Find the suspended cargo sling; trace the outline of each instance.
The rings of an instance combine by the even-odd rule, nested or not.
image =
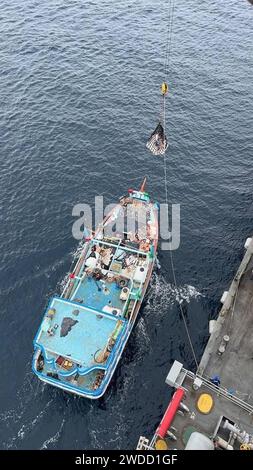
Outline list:
[[[163,155],[167,149],[168,145],[167,139],[165,135],[163,126],[159,123],[154,131],[151,135],[146,145],[147,148],[155,155]]]
[[[166,82],[163,82],[161,86],[162,102],[161,106],[160,119],[158,124],[147,142],[146,147],[150,150],[152,154],[157,155],[164,155],[166,150],[168,146],[168,142],[165,133],[165,98],[168,92],[168,86]]]

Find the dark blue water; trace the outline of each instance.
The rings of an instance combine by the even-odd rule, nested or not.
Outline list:
[[[148,190],[159,202],[164,200],[163,167],[160,159],[149,154],[145,147],[146,140],[156,123],[159,110],[159,87],[162,77],[166,30],[165,1],[97,0],[84,2],[75,0],[2,0],[0,8],[0,109],[0,208],[0,258],[1,294],[0,327],[1,337],[0,440],[2,448],[134,448],[140,434],[152,435],[171,394],[164,380],[173,359],[181,360],[188,368],[194,365],[178,306],[178,296],[185,297],[185,314],[198,358],[200,358],[208,337],[208,321],[218,313],[220,295],[227,286],[242,256],[244,240],[252,230],[252,96],[252,31],[253,9],[247,0],[190,0],[177,2],[169,83],[171,90],[168,106],[167,131],[171,146],[168,155],[168,188],[170,201],[181,204],[181,245],[174,255],[179,292],[173,288],[169,252],[159,252],[161,269],[155,273],[137,324],[109,389],[104,398],[95,402],[72,396],[39,382],[31,373],[32,342],[48,298],[59,288],[59,283],[68,271],[77,243],[71,236],[72,208],[78,202],[93,204],[95,195],[103,194],[107,203],[113,203],[128,187],[139,186],[144,174],[148,175]]]

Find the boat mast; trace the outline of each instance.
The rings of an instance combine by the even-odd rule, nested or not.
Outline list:
[[[140,192],[145,192],[146,181],[147,179],[145,176],[144,178],[140,188]]]

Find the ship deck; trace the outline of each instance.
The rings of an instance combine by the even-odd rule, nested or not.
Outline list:
[[[192,432],[196,431],[209,437],[214,439],[217,435],[227,441],[229,438],[229,430],[223,429],[223,425],[227,418],[230,423],[235,423],[241,428],[252,435],[253,417],[251,413],[244,408],[243,404],[238,403],[237,400],[233,401],[233,395],[230,395],[227,389],[223,389],[214,385],[209,380],[203,380],[201,385],[196,391],[193,387],[196,376],[190,372],[185,371],[185,377],[182,385],[186,392],[183,404],[187,406],[189,412],[178,411],[169,430],[177,437],[175,442],[168,436],[165,437],[169,449],[175,448],[180,450],[184,449]],[[202,394],[207,394],[211,396],[213,401],[213,405],[209,413],[206,414],[199,411],[197,404],[199,399]],[[235,450],[240,448],[240,443],[235,440],[234,447]]]
[[[219,439],[223,440],[235,449],[240,449],[241,445],[247,445],[247,441],[236,438],[234,433],[226,427],[226,421],[237,428],[242,433],[248,433],[249,439],[253,441],[253,376],[252,372],[253,362],[253,336],[252,332],[253,318],[253,238],[252,238],[243,259],[226,295],[223,306],[215,323],[196,374],[186,370],[179,362],[175,361],[166,379],[167,384],[177,389],[182,388],[185,392],[184,398],[169,426],[169,430],[164,439],[168,448],[184,449],[192,432],[196,431],[209,438],[214,442],[214,447],[220,450]],[[145,438],[141,437],[137,448],[155,448],[160,432],[156,431],[150,443]],[[212,404],[207,411],[199,405],[200,397]],[[184,404],[188,409],[184,410]],[[166,414],[170,412],[168,407]]]
[[[105,348],[109,339],[115,330],[118,319],[116,316],[94,310],[83,306],[77,303],[57,298],[53,298],[50,303],[35,342],[43,347],[47,355],[52,354],[56,356],[68,358],[77,365],[87,368],[96,365],[95,355]],[[55,309],[54,317],[50,320],[47,315],[49,309]],[[53,334],[49,336],[48,331],[49,327],[53,329]],[[67,326],[64,328],[64,321]]]
[[[216,375],[220,376],[221,385],[228,389],[230,393],[247,402],[253,406],[253,333],[253,257],[251,253],[249,261],[247,256],[240,267],[232,283],[225,302],[218,319],[217,324],[217,329],[211,336],[205,350],[200,364],[199,371],[209,377]],[[225,335],[230,336],[224,354],[218,355],[218,349]]]
[[[120,297],[121,288],[114,281],[113,283],[94,279],[95,278],[90,277],[86,277],[78,286],[73,296],[74,297],[97,310],[102,310],[107,307],[113,309],[117,310],[122,313],[125,305],[125,301],[121,300]]]

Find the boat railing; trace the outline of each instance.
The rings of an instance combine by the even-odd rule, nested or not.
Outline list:
[[[128,324],[123,335],[122,334],[116,349],[116,343],[110,355],[110,357],[113,359],[110,361],[110,365],[108,368],[106,372],[108,378],[110,378],[111,371],[114,369],[115,365],[116,362],[117,364],[117,357],[119,361],[120,356],[125,344],[127,338],[130,333],[129,328],[129,324]]]
[[[76,264],[75,264],[72,272],[75,273],[80,262],[83,257],[83,262],[84,260],[84,258],[89,248],[90,244],[89,242],[86,242],[84,246],[82,251],[81,251],[80,255],[77,260]],[[69,277],[67,282],[61,294],[61,297],[64,297],[65,294],[70,285],[71,282],[73,282],[73,279]],[[77,276],[76,275],[74,279],[79,279],[81,278]],[[73,287],[74,286],[72,286],[71,291]]]
[[[93,241],[95,241],[102,244],[107,246],[114,247],[114,248],[119,246],[125,251],[126,251],[143,255],[144,254],[146,254],[147,253],[141,250],[138,250],[134,248],[129,248],[124,245],[125,246],[120,246],[121,242],[122,244],[122,239],[118,239],[117,238],[117,242],[119,240],[119,243],[115,243],[115,244],[109,242],[105,242],[103,239],[101,240],[93,238]]]
[[[192,379],[193,381],[195,377],[198,377],[202,381],[204,385],[217,395],[221,396],[229,400],[238,406],[251,415],[253,415],[253,406],[250,404],[241,399],[234,395],[233,395],[232,391],[229,390],[219,385],[219,386],[214,385],[210,380],[210,378],[203,375],[195,374],[189,371],[186,371],[188,377]]]
[[[114,351],[111,352],[111,356],[113,353],[113,359],[111,363],[109,368],[107,370],[107,374],[109,378],[111,370],[115,367],[114,358],[116,357],[120,358],[120,355],[125,345],[127,339],[130,334],[131,331],[133,326],[133,317],[135,312],[136,306],[140,299],[135,299],[135,301],[133,305],[132,311],[129,318],[124,334],[122,335],[118,344]],[[117,351],[117,356],[116,353],[116,349]]]

